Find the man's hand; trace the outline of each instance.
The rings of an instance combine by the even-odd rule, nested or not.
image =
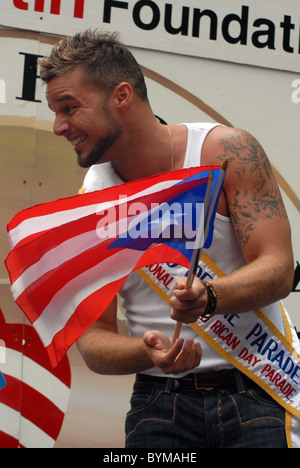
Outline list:
[[[173,291],[173,295],[170,300],[170,306],[172,307],[171,316],[172,319],[188,324],[196,322],[198,317],[204,313],[207,302],[207,293],[205,287],[199,278],[195,277],[192,287],[186,290],[186,285],[187,277],[182,277],[176,281]]]
[[[200,364],[202,353],[201,345],[197,341],[196,344],[192,338],[185,341],[182,339],[178,339],[171,347],[171,343],[167,336],[163,333],[158,331],[149,331],[144,334],[144,342],[146,346],[146,350],[148,355],[153,362],[154,366],[158,367],[166,374],[174,374],[176,375],[196,367]]]

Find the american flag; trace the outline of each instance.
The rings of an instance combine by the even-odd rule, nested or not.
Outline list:
[[[187,242],[192,240],[191,235],[195,236],[196,224],[200,222],[209,176],[213,171],[213,180],[209,226],[205,248],[212,242],[213,222],[223,181],[222,168],[205,166],[185,169],[127,183],[100,191],[58,200],[32,207],[22,211],[13,218],[7,227],[12,249],[5,262],[10,276],[13,297],[35,328],[48,352],[52,365],[56,366],[68,349],[101,314],[108,306],[132,271],[154,263],[170,262],[189,267],[193,250]],[[185,210],[186,205],[193,210],[187,214]]]

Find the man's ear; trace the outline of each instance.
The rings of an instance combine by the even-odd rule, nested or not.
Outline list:
[[[133,90],[130,84],[126,82],[120,82],[114,89],[111,95],[113,102],[116,107],[117,108],[122,111],[127,110],[132,100],[133,96]]]

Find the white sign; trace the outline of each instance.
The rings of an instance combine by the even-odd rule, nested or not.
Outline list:
[[[88,28],[96,28],[108,31],[118,31],[123,42],[130,46],[142,47],[146,49],[157,50],[179,54],[208,58],[296,72],[300,72],[300,27],[299,4],[296,0],[244,0],[224,0],[220,1],[204,0],[171,0],[167,2],[159,0],[6,0],[6,5],[1,14],[1,25],[61,35],[70,35]]]

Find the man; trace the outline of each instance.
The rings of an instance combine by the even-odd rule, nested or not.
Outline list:
[[[88,366],[95,372],[106,374],[137,374],[131,409],[126,420],[126,447],[286,447],[285,410],[262,389],[234,367],[230,358],[226,358],[187,324],[206,324],[205,312],[220,318],[231,317],[232,325],[243,332],[255,310],[261,309],[281,333],[285,331],[278,301],[289,294],[293,279],[293,259],[288,218],[270,164],[260,144],[245,131],[214,124],[186,124],[169,127],[158,122],[151,109],[142,72],[128,49],[118,42],[116,35],[87,32],[64,39],[54,47],[50,57],[40,61],[42,79],[47,83],[47,97],[50,109],[55,113],[54,133],[69,140],[76,151],[80,167],[91,167],[84,184],[85,192],[185,167],[199,165],[218,165],[227,157],[229,164],[218,208],[213,245],[207,252],[218,272],[208,284],[196,278],[191,288],[186,288],[185,269],[174,265],[162,265],[174,279],[169,302],[165,303],[138,271],[131,275],[120,292],[123,298],[130,336],[119,335],[117,329],[117,298],[95,323],[78,341],[79,348]],[[175,343],[171,344],[175,321],[183,322],[182,334]],[[198,268],[204,271],[208,266],[201,261]]]

